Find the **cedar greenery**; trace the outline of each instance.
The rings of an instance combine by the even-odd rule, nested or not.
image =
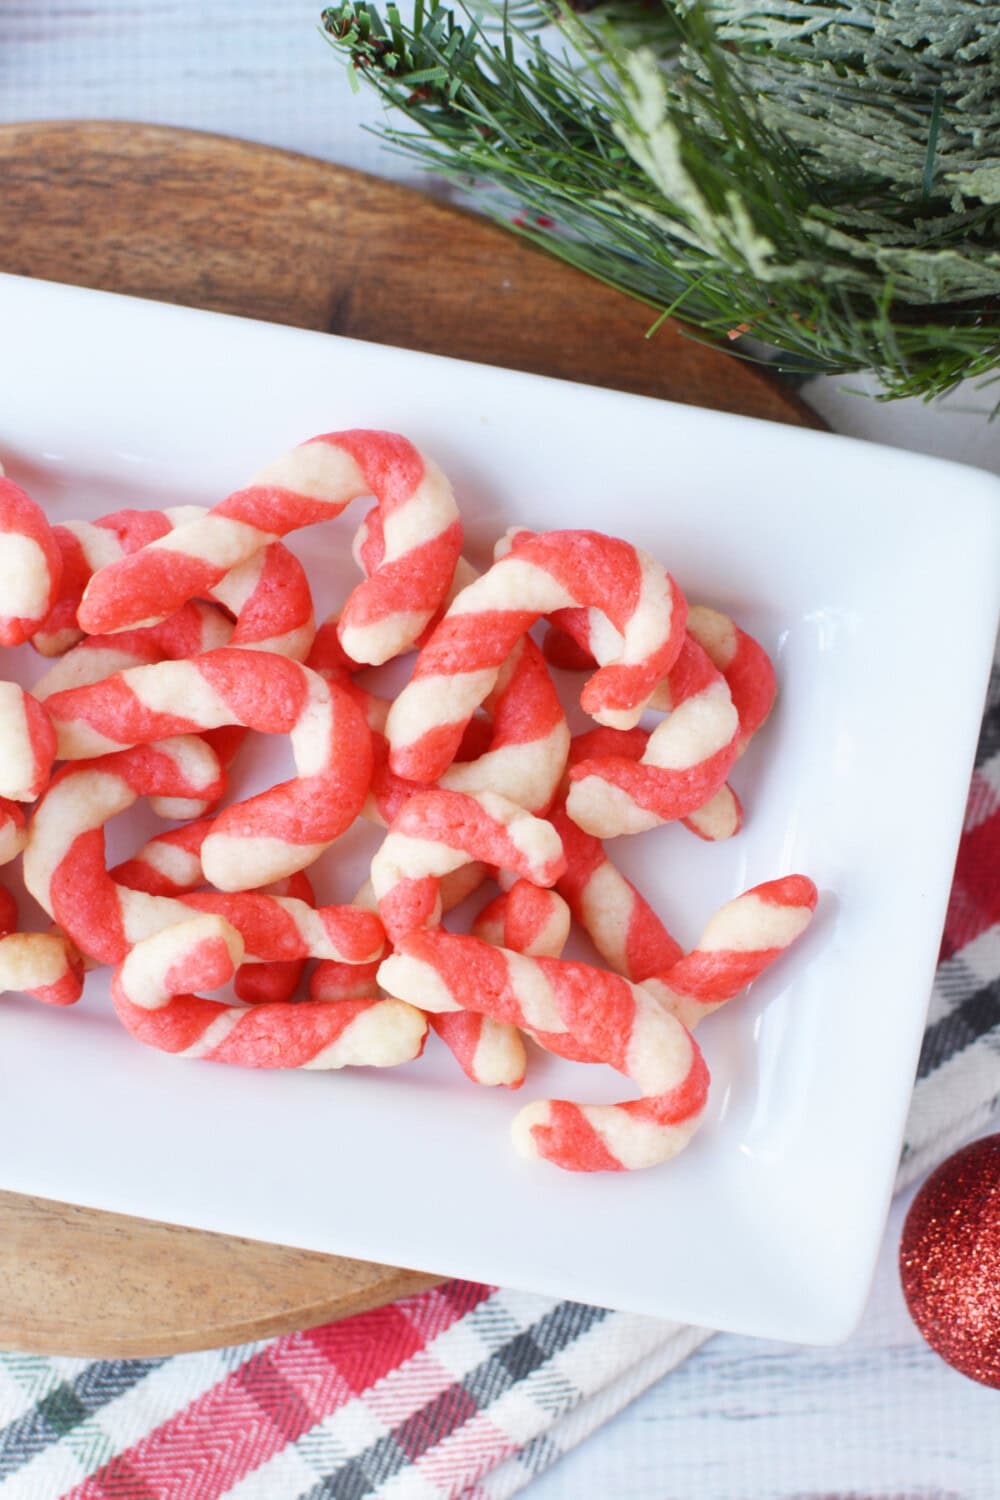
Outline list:
[[[889,396],[942,394],[965,377],[986,376],[1000,365],[1000,5],[987,0],[593,0],[509,0],[501,12],[481,8],[491,0],[417,0],[409,23],[389,4],[383,17],[370,0],[346,0],[322,13],[323,30],[357,77],[372,85],[406,122],[384,128],[394,146],[476,192],[483,209],[561,257],[716,339],[751,337],[782,352],[781,367],[801,372],[876,371]]]

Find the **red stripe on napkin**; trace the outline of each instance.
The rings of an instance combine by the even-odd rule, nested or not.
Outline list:
[[[452,1281],[429,1292],[319,1328],[278,1339],[132,1447],[122,1452],[68,1493],[64,1500],[124,1500],[213,1500],[318,1423],[424,1349],[428,1343],[491,1294],[491,1287]],[[428,1385],[438,1386],[434,1371],[427,1369]]]

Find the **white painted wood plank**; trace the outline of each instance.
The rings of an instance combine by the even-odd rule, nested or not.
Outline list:
[[[947,1367],[923,1342],[906,1313],[895,1266],[903,1216],[914,1194],[907,1193],[894,1205],[867,1313],[855,1336],[843,1347],[819,1350],[719,1334],[609,1424],[531,1484],[531,1500],[578,1500],[584,1496],[619,1496],[626,1500],[996,1500],[1000,1493],[1000,1393],[972,1383]]]
[[[84,7],[69,0],[5,0],[0,7],[0,118],[11,120],[78,117],[132,119],[219,132],[251,138],[400,178],[418,175],[389,154],[362,126],[377,121],[382,111],[370,92],[351,93],[343,66],[319,32],[320,0],[180,0],[148,6],[131,0],[93,0]]]

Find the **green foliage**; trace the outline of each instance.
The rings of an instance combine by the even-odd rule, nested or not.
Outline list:
[[[323,31],[348,60],[353,75],[373,85],[403,120],[384,131],[397,147],[476,192],[485,210],[579,267],[716,338],[752,337],[782,352],[784,368],[828,372],[876,371],[890,395],[935,394],[1000,366],[1000,5],[975,0],[605,0],[583,15],[554,0],[515,0],[500,14],[419,1],[408,24],[390,4],[383,17],[368,0],[349,0],[323,13]]]

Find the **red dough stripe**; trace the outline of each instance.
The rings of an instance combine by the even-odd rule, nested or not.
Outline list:
[[[338,515],[353,498],[373,491],[380,513],[380,563],[349,597],[339,624],[346,649],[353,658],[378,664],[412,645],[445,598],[460,554],[462,525],[447,478],[400,435],[360,430],[319,436],[282,456],[247,486],[230,495],[199,520],[179,526],[166,541],[155,543],[100,570],[90,581],[79,610],[80,623],[89,631],[108,632],[165,616],[196,594],[205,594],[227,571],[288,532]],[[412,516],[398,523],[398,517],[412,505]]]
[[[675,583],[652,558],[621,541],[592,532],[575,530],[539,534],[513,532],[510,547],[486,573],[459,592],[421,650],[411,681],[391,708],[386,725],[392,771],[413,781],[436,782],[457,754],[465,726],[492,689],[500,667],[533,624],[544,615],[573,603],[600,608],[621,634],[621,649],[584,685],[581,706],[601,722],[634,724],[662,677],[671,669],[685,641],[686,602]],[[429,690],[437,677],[448,677],[447,691],[438,695],[446,716]]]
[[[24,538],[21,544],[41,557],[43,566],[41,577],[21,602],[26,612],[20,615],[6,614],[7,601],[0,598],[0,645],[16,646],[26,640],[43,621],[57,598],[62,574],[62,554],[43,511],[25,492],[11,480],[0,474],[0,539],[5,535]]]
[[[381,563],[370,577],[364,595],[355,597],[353,605],[346,605],[341,619],[350,625],[366,625],[379,621],[395,610],[432,613],[441,602],[440,578],[450,568],[461,548],[462,536],[461,524],[456,520],[447,530],[415,547],[405,557]]]
[[[104,830],[98,827],[75,837],[52,877],[49,892],[50,912],[57,924],[65,931],[91,956],[103,963],[116,962],[127,950],[128,946],[117,890],[106,876]]]
[[[577,1170],[590,1172],[603,1171],[619,1172],[626,1169],[609,1150],[598,1132],[575,1103],[564,1100],[551,1100],[548,1104],[549,1115],[546,1123],[532,1125],[531,1132],[540,1156],[549,1160],[575,1162]]]

